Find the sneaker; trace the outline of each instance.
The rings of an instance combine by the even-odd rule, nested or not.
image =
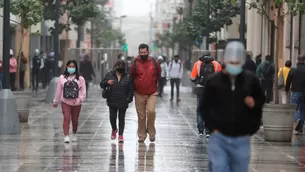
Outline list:
[[[180,102],[182,100],[179,98],[178,97],[177,102]]]
[[[140,138],[138,140],[139,143],[143,143],[145,140],[146,139]]]
[[[112,130],[111,137],[112,140],[115,140],[116,138],[116,136],[117,130]]]
[[[119,137],[118,141],[121,143],[125,142],[124,141],[124,139],[122,135],[119,135]]]
[[[69,143],[70,141],[70,140],[69,136],[65,136],[64,139],[64,143]]]
[[[151,142],[154,142],[156,138],[154,137],[156,136],[151,136],[150,139]]]
[[[77,138],[76,134],[73,134],[72,137],[72,141],[75,142],[77,141]]]
[[[209,139],[210,138],[210,134],[206,134],[206,139]]]
[[[203,132],[199,132],[198,136],[200,137],[203,136]]]

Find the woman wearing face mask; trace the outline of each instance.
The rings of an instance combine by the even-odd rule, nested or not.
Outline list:
[[[81,105],[84,100],[86,96],[86,90],[85,81],[83,77],[79,75],[78,67],[76,61],[74,60],[69,60],[66,66],[67,66],[65,71],[64,74],[59,77],[56,93],[55,98],[53,102],[53,106],[55,109],[58,105],[59,101],[61,101],[61,105],[64,119],[63,124],[64,136],[65,134],[64,142],[69,144],[70,140],[69,133],[70,120],[71,118],[73,130],[72,141],[77,141],[76,133],[77,131],[78,124],[78,120],[81,109]]]
[[[117,129],[117,116],[119,116],[119,142],[123,142],[124,140],[123,135],[125,124],[125,117],[126,111],[128,107],[128,104],[132,102],[133,98],[133,87],[130,76],[129,75],[126,71],[126,63],[122,60],[118,60],[113,71],[107,73],[100,85],[102,89],[107,89],[105,88],[109,87],[109,93],[107,97],[107,105],[109,106],[110,120],[111,125],[112,129],[111,136],[111,140],[115,140],[117,136],[118,127]]]

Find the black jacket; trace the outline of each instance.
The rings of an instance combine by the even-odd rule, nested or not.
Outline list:
[[[256,72],[256,69],[257,67],[255,63],[252,59],[248,59],[247,57],[245,65],[243,67],[244,70],[248,70],[251,71],[255,76]]]
[[[210,131],[217,130],[225,135],[230,136],[238,136],[251,135],[257,132],[260,126],[262,115],[262,108],[265,101],[265,97],[261,88],[258,78],[254,75],[248,71],[244,71],[235,78],[235,89],[236,90],[232,91],[232,86],[230,77],[222,72],[216,73],[212,75],[208,79],[204,88],[204,92],[200,98],[200,109],[201,113],[206,125]],[[255,107],[252,109],[247,106],[243,100],[248,96],[252,96],[255,101]]]
[[[121,79],[119,82],[116,75],[116,71],[110,71],[112,72],[108,72],[105,77],[100,84],[101,88],[104,89],[110,85],[107,82],[110,80],[114,80],[114,84],[110,86],[110,91],[109,96],[107,99],[107,103],[109,107],[112,107],[122,109],[128,108],[128,104],[132,102],[134,93],[133,85],[132,84],[131,78],[128,73],[123,74]]]
[[[80,73],[84,78],[87,81],[91,81],[93,80],[92,76],[96,77],[95,76],[95,71],[94,73],[92,62],[88,60],[84,60],[84,61],[80,63]]]
[[[296,68],[291,68],[291,70],[289,72],[286,82],[285,91],[289,91],[291,85],[291,91],[294,92],[305,92],[305,64],[301,63],[299,64],[298,64]]]

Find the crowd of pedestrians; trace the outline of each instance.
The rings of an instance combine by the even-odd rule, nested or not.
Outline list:
[[[253,62],[251,54],[247,53],[242,43],[234,41],[227,44],[222,62],[217,62],[209,52],[204,53],[193,66],[190,77],[195,86],[194,92],[197,97],[197,125],[199,137],[205,136],[208,143],[209,168],[213,172],[221,172],[225,171],[236,172],[248,172],[250,157],[250,137],[259,130],[262,118],[262,109],[264,104],[273,102],[273,86],[276,73],[278,76],[278,87],[281,99],[281,103],[285,104],[289,102],[298,106],[295,116],[296,124],[295,133],[302,133],[305,120],[304,90],[302,86],[305,82],[305,56],[299,56],[297,66],[293,68],[291,61],[286,61],[285,66],[276,71],[271,55],[266,55],[264,62],[259,54]],[[179,55],[175,55],[168,64],[162,55],[156,58],[149,56],[149,46],[143,43],[139,47],[139,55],[134,58],[129,57],[125,58],[122,54],[118,54],[117,61],[111,70],[102,79],[100,86],[103,90],[102,96],[106,99],[109,110],[109,119],[112,130],[110,136],[113,141],[118,138],[119,142],[124,143],[124,135],[126,111],[134,98],[136,110],[138,117],[138,142],[144,142],[147,136],[152,143],[156,140],[156,130],[155,125],[156,113],[155,109],[158,96],[163,101],[164,87],[169,80],[170,84],[170,101],[181,101],[179,90],[184,68]],[[76,61],[69,61],[64,72],[60,77],[53,106],[57,107],[60,99],[64,118],[63,125],[65,143],[70,142],[69,131],[69,124],[71,119],[73,126],[72,141],[77,141],[77,132],[78,118],[81,110],[81,106],[87,96],[89,83],[95,75],[90,57],[86,55],[79,71]],[[176,89],[176,97],[173,96]],[[38,68],[42,68],[40,64]]]

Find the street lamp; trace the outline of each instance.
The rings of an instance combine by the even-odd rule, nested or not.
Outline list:
[[[21,132],[19,122],[19,117],[17,111],[17,106],[16,101],[13,94],[9,88],[9,63],[10,59],[9,55],[10,47],[10,33],[9,35],[10,29],[10,0],[4,0],[3,9],[3,43],[4,41],[3,48],[3,88],[0,92],[0,134],[18,134]]]
[[[56,4],[55,19],[54,39],[54,46],[55,60],[53,70],[53,77],[50,83],[45,101],[48,103],[53,102],[53,98],[54,99],[57,87],[57,85],[59,77],[58,65],[59,51],[59,35],[60,27],[59,23],[60,13],[60,0],[56,0]]]
[[[120,21],[120,31],[122,34],[122,28],[123,18],[126,18],[128,16],[126,15],[122,15],[119,17]]]

